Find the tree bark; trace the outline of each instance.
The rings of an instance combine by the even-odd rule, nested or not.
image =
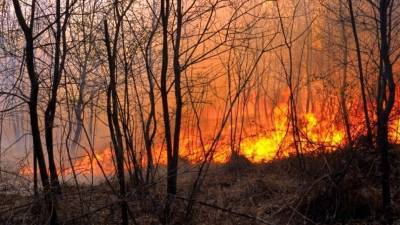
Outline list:
[[[17,16],[18,22],[24,34],[26,43],[25,48],[26,55],[25,53],[26,66],[31,86],[29,104],[29,112],[34,154],[37,160],[40,175],[45,195],[45,200],[47,208],[47,212],[50,219],[50,223],[54,225],[58,224],[57,213],[55,206],[55,200],[52,195],[44,157],[39,126],[37,104],[38,106],[39,81],[35,69],[34,43],[33,32],[34,17],[36,4],[36,0],[32,1],[31,12],[31,24],[28,26],[21,10],[21,7],[18,0],[13,0],[13,4],[16,16]]]
[[[367,132],[368,143],[371,148],[373,145],[373,137],[371,124],[369,116],[368,108],[368,104],[366,95],[366,91],[364,74],[362,61],[361,50],[356,24],[354,13],[352,0],[348,0],[349,11],[350,15],[353,34],[354,39],[356,47],[357,59],[358,70],[362,101],[365,121]]]
[[[346,33],[345,18],[344,12],[343,11],[343,7],[342,3],[338,3],[340,4],[340,13],[340,23],[342,36],[343,48],[343,63],[342,78],[342,82],[339,95],[340,95],[340,101],[342,114],[345,127],[346,134],[348,145],[351,146],[352,144],[352,139],[350,125],[346,100],[346,88],[347,84],[348,62],[348,41]]]
[[[122,135],[119,123],[119,119],[118,115],[119,111],[118,106],[118,97],[116,89],[116,59],[117,53],[116,45],[119,31],[122,19],[119,15],[118,18],[116,30],[113,42],[113,47],[111,41],[107,24],[107,20],[104,20],[105,38],[105,42],[107,50],[107,55],[109,66],[109,70],[110,80],[107,91],[107,112],[108,124],[113,145],[116,157],[117,171],[118,180],[120,189],[119,192],[121,200],[121,213],[122,225],[128,225],[128,206],[126,200],[125,180],[124,169],[124,155],[123,150]]]
[[[391,26],[387,16],[391,16],[390,8],[391,0],[380,0],[379,5],[379,26],[380,48],[380,71],[378,79],[377,113],[377,117],[378,121],[377,126],[377,147],[381,154],[381,171],[382,199],[382,203],[384,215],[384,224],[389,225],[393,224],[391,200],[390,179],[390,170],[389,151],[390,147],[388,137],[388,125],[390,116],[395,100],[395,84],[393,78],[393,73],[392,64],[390,58],[390,34],[387,28]]]
[[[172,139],[169,110],[168,91],[167,83],[168,67],[168,29],[170,9],[170,0],[161,0],[161,6],[160,13],[162,29],[162,54],[161,77],[160,90],[161,96],[163,113],[164,131],[164,135],[166,143],[167,153],[167,193],[164,211],[163,219],[162,223],[169,223],[170,219],[170,214],[173,197],[176,193],[176,185],[174,185],[174,174],[172,173],[172,169],[171,164],[173,156],[173,152]]]
[[[50,99],[47,106],[45,113],[45,133],[46,145],[48,156],[49,167],[50,175],[50,180],[51,188],[53,188],[56,193],[61,193],[61,189],[59,181],[56,167],[54,159],[53,132],[55,113],[56,113],[57,95],[58,89],[61,78],[63,66],[60,61],[62,56],[61,55],[61,37],[63,33],[61,26],[61,5],[60,0],[56,0],[56,12],[55,16],[56,21],[55,44],[54,64],[51,91]]]

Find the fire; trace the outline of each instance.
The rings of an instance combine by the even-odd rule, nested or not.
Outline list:
[[[114,163],[113,156],[111,148],[105,148],[102,152],[93,154],[87,154],[83,156],[79,159],[74,162],[74,169],[77,174],[81,174],[85,176],[89,176],[93,174],[93,176],[102,176],[104,172],[104,174],[108,176],[114,174]],[[73,172],[70,166],[69,168],[63,171],[64,174],[72,174]]]
[[[342,144],[343,142],[344,137],[344,133],[342,130],[338,129],[336,125],[333,123],[321,120],[318,120],[315,115],[311,113],[307,113],[304,117],[307,122],[306,127],[306,136],[314,143],[323,143],[328,146],[338,146]]]
[[[88,153],[84,155],[79,157],[73,161],[73,169],[69,166],[70,164],[69,162],[65,162],[64,165],[67,168],[59,168],[58,174],[64,175],[68,178],[73,175],[75,170],[76,175],[80,176],[89,177],[93,175],[95,177],[100,177],[104,175],[109,176],[113,174],[115,170],[113,157],[112,153],[112,149],[106,148],[100,152],[93,154]],[[32,176],[34,172],[32,166],[29,165],[22,167],[19,171],[20,174],[27,177]]]
[[[255,137],[246,138],[242,141],[240,146],[241,154],[252,162],[257,163],[265,162],[271,160],[276,156],[278,152],[282,147],[284,139],[287,133],[288,120],[287,115],[287,111],[288,111],[286,107],[275,107],[273,111],[273,127],[272,132],[265,132],[266,134],[259,135]],[[282,153],[287,157],[287,152]]]
[[[287,116],[287,109],[280,107],[274,109],[274,130],[268,134],[247,138],[243,140],[240,147],[242,155],[254,163],[259,163],[269,161],[273,159],[277,156],[286,157],[294,152],[293,146],[289,145],[292,141],[290,136],[288,136],[288,127],[289,122]],[[344,132],[330,122],[329,123],[318,119],[313,113],[307,113],[300,117],[300,130],[303,135],[302,135],[299,143],[304,150],[311,151],[314,144],[322,144],[328,149],[332,149],[343,144]]]
[[[251,161],[255,163],[259,163],[271,160],[272,159],[276,156],[279,149],[280,148],[281,138],[283,139],[284,138],[279,136],[281,135],[276,135],[279,137],[266,137],[262,136],[254,138],[249,138],[242,141],[241,146],[241,154],[245,157]]]
[[[244,135],[239,142],[239,154],[254,163],[262,163],[270,161],[278,157],[287,157],[295,152],[291,127],[288,115],[288,109],[285,104],[281,104],[273,109],[272,123],[269,129],[265,129],[252,135]],[[345,144],[346,140],[343,125],[341,125],[341,121],[335,122],[334,116],[322,118],[313,113],[305,113],[298,116],[298,128],[300,132],[300,140],[298,144],[301,148],[303,153],[311,152],[315,150],[322,149],[325,151],[332,151]],[[205,143],[205,146],[200,146],[196,137],[188,137],[182,139],[180,149],[180,157],[190,163],[195,164],[203,161],[212,149],[212,162],[219,164],[227,163],[230,159],[232,155],[231,147],[228,139],[228,135],[224,133],[223,137],[220,144],[212,147],[212,142]],[[76,174],[87,177],[92,175],[96,177],[109,176],[113,174],[115,170],[113,150],[110,148],[106,148],[100,152],[93,154],[88,153],[74,160],[73,165]],[[400,118],[392,121],[389,134],[391,141],[397,143],[399,138],[400,122]],[[153,156],[157,158],[156,163],[163,165],[167,163],[165,148],[159,146],[155,146]],[[64,163],[67,168],[61,168],[58,173],[68,177],[72,175],[73,171],[68,162]],[[20,173],[25,176],[33,175],[32,166],[27,166],[20,169]],[[363,123],[357,118],[350,118],[353,123]],[[141,159],[143,166],[146,164],[146,159]],[[359,125],[354,125],[354,131],[355,133]],[[126,168],[129,168],[128,161]]]
[[[400,118],[397,118],[399,119],[394,120],[389,128],[389,136],[390,140],[394,143],[399,143],[400,135]]]

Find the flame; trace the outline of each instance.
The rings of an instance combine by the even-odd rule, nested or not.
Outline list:
[[[241,142],[240,149],[241,154],[252,162],[257,163],[265,162],[271,160],[276,156],[278,152],[282,147],[284,139],[287,133],[288,118],[287,117],[287,107],[275,107],[273,111],[273,127],[272,132],[266,132],[266,134],[262,134],[255,137],[246,138]],[[287,152],[282,153],[287,157]]]
[[[114,163],[113,156],[111,148],[106,148],[101,152],[93,154],[87,154],[83,156],[79,159],[73,164],[74,169],[77,174],[81,174],[87,176],[93,175],[94,176],[100,176],[104,175],[104,174],[108,176],[114,173],[115,169],[114,168]],[[65,174],[72,174],[73,172],[71,166],[62,172]]]
[[[328,146],[338,146],[342,144],[343,142],[344,137],[344,133],[342,130],[338,129],[336,125],[333,123],[330,124],[325,121],[319,120],[317,119],[315,115],[311,113],[307,113],[305,116],[306,122],[307,120],[306,129],[307,134],[306,136],[314,143],[323,143]]]
[[[261,135],[243,140],[240,147],[242,155],[254,163],[259,163],[269,161],[278,156],[282,157],[286,157],[295,152],[294,151],[293,146],[290,145],[291,139],[287,135],[288,128],[287,127],[289,123],[287,116],[287,108],[282,110],[279,106],[280,110],[274,109],[274,127],[273,132],[268,135]],[[344,132],[338,128],[333,124],[319,120],[313,113],[305,113],[300,119],[304,124],[300,123],[300,130],[303,135],[300,137],[301,147],[307,151],[312,151],[312,145],[319,144],[324,145],[326,149],[333,149],[343,144]],[[278,154],[280,150],[284,150],[279,154]]]
[[[239,141],[239,154],[254,163],[262,163],[270,161],[278,157],[287,157],[295,153],[293,139],[288,113],[288,108],[285,104],[281,104],[272,109],[273,116],[270,129],[265,129],[252,135],[246,135]],[[311,152],[315,150],[322,149],[325,151],[333,151],[346,142],[346,137],[343,126],[341,121],[337,122],[334,116],[327,116],[322,113],[313,113],[310,112],[298,115],[298,128],[300,132],[300,140],[298,144],[304,153]],[[217,146],[212,146],[212,140],[202,146],[199,144],[195,135],[183,138],[180,147],[180,157],[188,162],[193,164],[201,162],[205,160],[211,150],[213,151],[212,158],[212,162],[221,164],[229,161],[231,157],[232,152],[228,137],[230,135],[224,134],[225,137],[221,140],[222,143]],[[115,170],[113,151],[111,148],[106,148],[101,151],[97,152],[93,155],[88,153],[73,161],[73,165],[76,173],[79,175],[100,177],[104,175],[109,176],[113,174]],[[395,143],[398,143],[400,138],[400,117],[391,121],[389,133],[390,140]],[[154,146],[154,152],[155,162],[162,165],[167,165],[166,151],[164,147],[158,146]],[[356,111],[350,119],[352,122],[352,131],[355,137],[360,134],[355,132],[363,126],[363,120],[359,118],[360,113]],[[25,176],[33,175],[32,166],[25,166],[18,171]],[[64,168],[58,172],[66,176],[71,176],[73,172],[71,168]],[[141,158],[142,166],[146,165],[146,160]],[[129,160],[126,167],[128,170]],[[249,125],[247,128],[252,129]]]
[[[60,168],[57,174],[65,175],[66,177],[73,176],[74,170],[77,176],[82,176],[89,177],[93,175],[95,177],[100,177],[104,175],[109,176],[113,174],[115,170],[112,152],[112,149],[106,148],[100,152],[93,154],[88,153],[82,156],[78,157],[73,162],[73,168],[66,165],[70,165],[69,161],[63,165],[67,168]],[[33,176],[34,171],[32,166],[27,165],[19,169],[19,173],[24,176],[27,177]]]

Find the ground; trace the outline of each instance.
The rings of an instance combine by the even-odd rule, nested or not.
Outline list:
[[[343,149],[328,153],[319,153],[307,154],[303,159],[305,167],[299,169],[299,161],[296,156],[261,164],[253,164],[240,157],[225,165],[211,165],[196,196],[192,214],[186,214],[187,202],[192,185],[197,176],[197,165],[191,165],[181,162],[178,194],[173,209],[173,224],[216,224],[220,225],[289,224],[380,224],[381,208],[379,165],[379,153],[361,148],[356,150]],[[57,207],[61,224],[119,224],[119,208],[118,200],[105,182],[92,186],[82,186],[78,189],[72,185],[63,187],[63,194],[58,197]],[[135,218],[136,224],[160,224],[163,207],[165,189],[163,176],[159,175],[156,184],[129,188],[133,191],[128,197],[131,218]],[[1,224],[40,224],[37,220],[42,206],[30,196],[24,196],[17,193],[1,195],[0,220]],[[391,153],[393,213],[396,225],[400,223],[400,148],[396,145]],[[184,218],[191,218],[190,222]]]

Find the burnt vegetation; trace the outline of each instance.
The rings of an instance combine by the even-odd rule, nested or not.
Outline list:
[[[400,2],[396,0],[351,1],[270,0],[0,0],[0,224],[42,225],[81,224],[236,224],[378,224],[391,225],[400,223],[400,97],[398,89],[400,49]]]

